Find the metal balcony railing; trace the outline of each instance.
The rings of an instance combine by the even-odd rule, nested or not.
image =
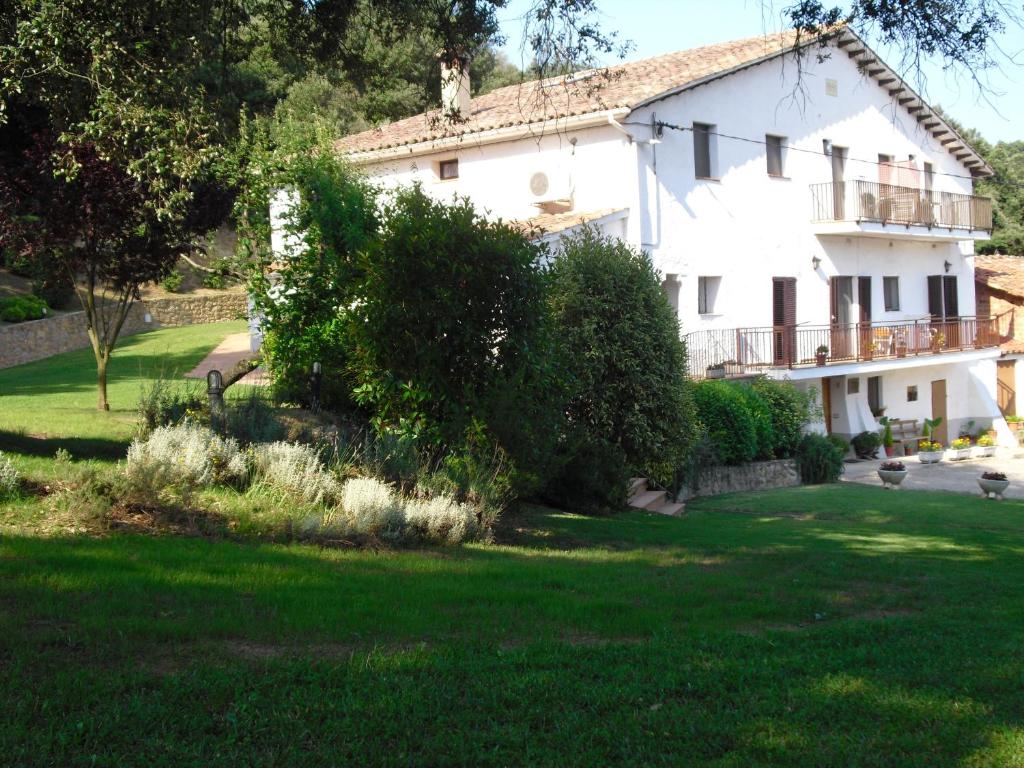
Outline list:
[[[802,325],[706,330],[686,335],[689,374],[693,379],[716,378],[762,372],[772,368],[792,368],[941,354],[945,352],[998,347],[1000,342],[1000,317],[963,317],[945,320],[927,319],[911,321],[812,326]]]
[[[941,228],[992,231],[992,199],[985,197],[956,193],[929,191],[916,188],[858,180],[844,182],[812,184],[810,188],[812,199],[812,222],[834,222],[845,221],[927,226]]]

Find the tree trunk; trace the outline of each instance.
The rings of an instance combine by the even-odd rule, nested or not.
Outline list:
[[[98,410],[105,411],[109,411],[110,409],[107,397],[107,365],[109,358],[107,355],[98,355],[97,360],[98,403]]]

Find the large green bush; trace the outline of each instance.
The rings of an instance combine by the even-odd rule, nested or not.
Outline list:
[[[349,368],[356,384],[356,400],[367,409],[377,430],[414,434],[424,446],[469,454],[488,462],[497,450],[507,456],[520,481],[532,485],[547,468],[559,427],[560,405],[551,358],[540,249],[514,227],[483,218],[466,199],[440,203],[417,186],[396,192],[382,207],[380,232],[360,255],[361,280],[353,314]]]
[[[772,423],[774,442],[773,452],[776,458],[787,458],[795,455],[803,436],[802,428],[815,417],[816,394],[813,390],[804,391],[796,388],[792,383],[764,378],[754,380],[752,386],[766,404]]]
[[[755,421],[741,387],[724,381],[701,381],[695,387],[694,396],[698,418],[706,430],[719,463],[730,465],[740,464],[752,461],[758,454],[758,440]]]
[[[9,322],[15,323],[45,318],[47,310],[47,305],[40,297],[30,295],[14,296],[0,300],[0,319]]]
[[[799,445],[797,453],[797,460],[802,482],[809,484],[819,484],[836,482],[844,469],[843,461],[845,452],[828,437],[814,433],[804,435]]]
[[[743,384],[736,387],[745,402],[753,424],[753,432],[756,443],[755,459],[762,460],[769,460],[775,457],[777,438],[775,433],[771,410],[767,400],[762,396],[758,390],[749,385]]]
[[[568,388],[568,432],[562,449],[566,466],[554,485],[603,505],[622,503],[629,474],[634,473],[669,480],[682,461],[691,442],[696,423],[689,386],[685,379],[685,348],[680,339],[677,317],[660,287],[660,281],[647,255],[634,250],[623,242],[586,230],[565,240],[550,269],[550,306]]]

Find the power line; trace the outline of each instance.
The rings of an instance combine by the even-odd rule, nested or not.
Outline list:
[[[767,141],[732,135],[710,130],[706,134],[762,146],[767,146]],[[826,152],[785,144],[780,146],[786,150],[824,157],[832,157]],[[999,177],[995,175],[982,180],[1005,186],[1017,188],[1024,188],[1024,184]],[[694,132],[693,126],[682,126],[662,121],[655,121],[654,125],[658,128],[667,128],[673,130]],[[884,163],[874,160],[846,157],[846,162],[856,162],[876,166],[897,167],[895,163]],[[932,171],[933,175],[966,180],[977,181],[978,177],[938,171]],[[624,125],[651,127],[651,123],[631,122],[625,122]]]

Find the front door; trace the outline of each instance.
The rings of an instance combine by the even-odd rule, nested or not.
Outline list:
[[[772,291],[773,311],[773,356],[775,365],[791,366],[795,361],[796,289],[796,279],[789,277],[775,277],[773,281]]]
[[[874,343],[873,336],[873,330],[871,326],[872,314],[871,285],[872,281],[870,276],[859,276],[858,281],[859,328],[859,359],[868,360],[872,359]]]
[[[936,380],[931,382],[931,399],[932,419],[942,418],[941,423],[934,429],[932,439],[944,445],[948,443],[946,391],[946,379]]]
[[[843,360],[853,358],[853,348],[852,328],[853,320],[853,278],[848,276],[838,276],[830,278],[831,328],[830,332],[831,348],[828,355],[831,360]]]
[[[1004,416],[1011,415],[1016,415],[1015,392],[1015,360],[998,360],[997,365],[997,398],[998,406]]]
[[[829,377],[825,377],[821,380],[822,386],[822,408],[824,421],[827,434],[832,434],[832,400],[831,387],[832,379]]]

